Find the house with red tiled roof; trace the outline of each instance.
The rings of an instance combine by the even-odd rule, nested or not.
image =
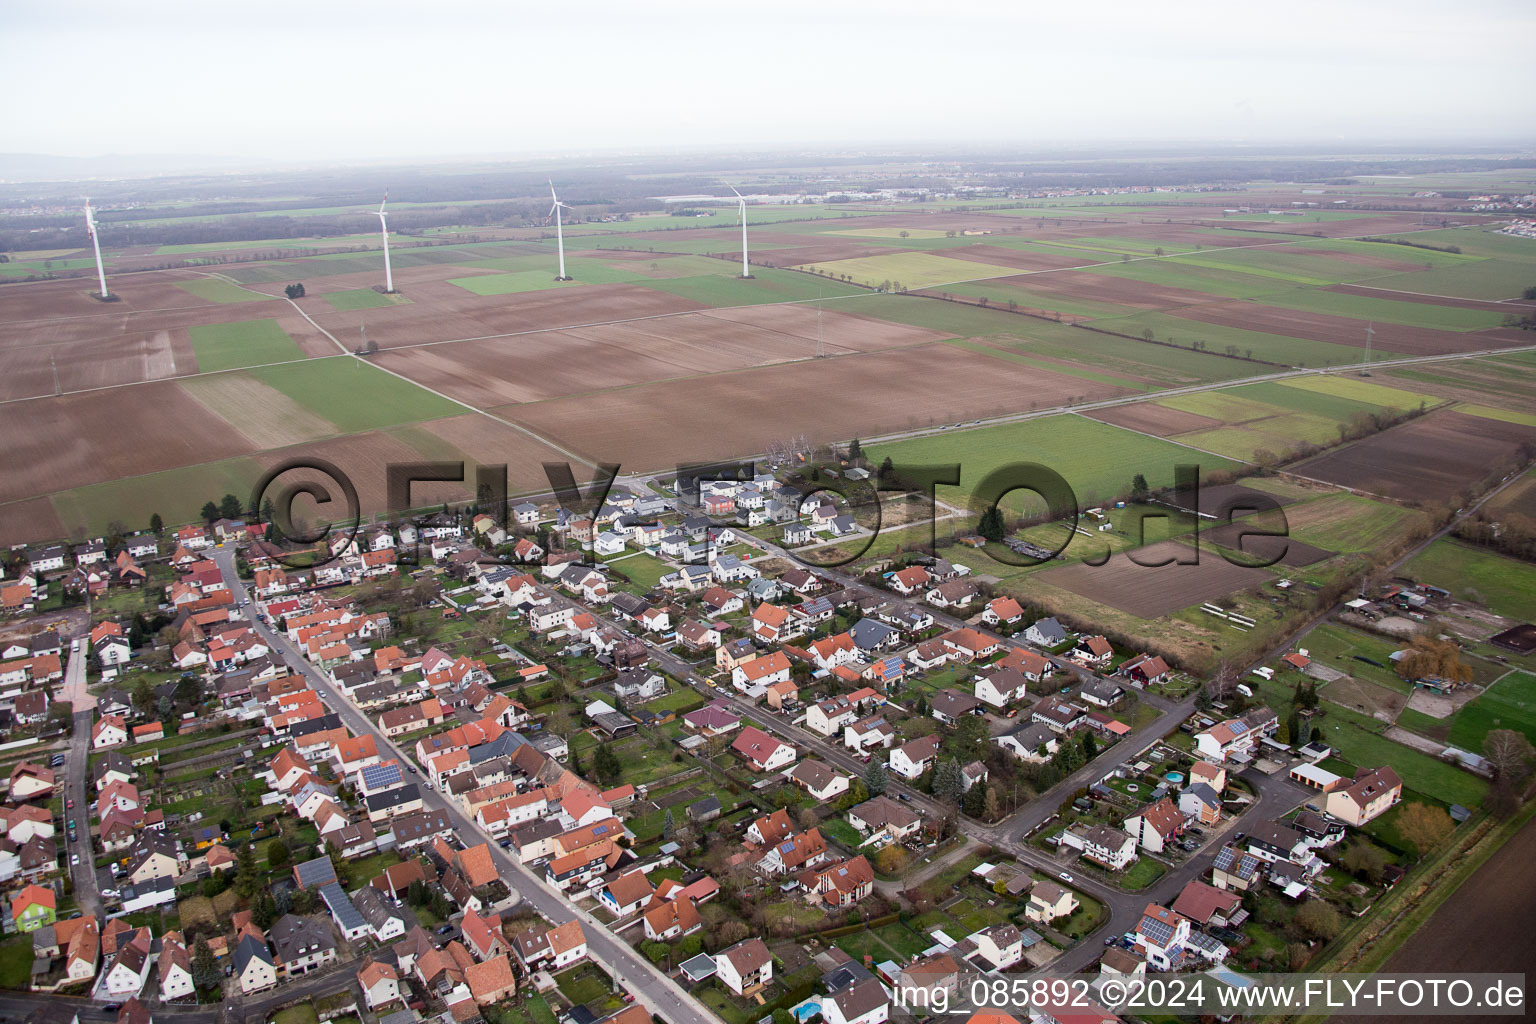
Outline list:
[[[795,747],[776,739],[754,726],[747,726],[741,730],[732,744],[732,750],[744,759],[757,772],[778,771],[791,765],[798,757]]]
[[[1185,825],[1184,817],[1170,797],[1165,797],[1147,806],[1123,821],[1124,830],[1137,840],[1139,847],[1152,853],[1160,853],[1183,833]]]

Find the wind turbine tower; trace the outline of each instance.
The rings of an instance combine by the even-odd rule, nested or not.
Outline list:
[[[732,185],[732,190],[738,199],[739,215],[742,233],[742,269],[740,277],[744,279],[752,279],[749,263],[746,211],[746,204],[744,198]]]
[[[558,200],[551,180],[550,185],[552,200],[551,215],[554,219],[557,231],[558,272],[557,281],[567,281],[571,279],[566,273],[563,250],[563,239],[561,210],[571,208]]]
[[[395,290],[392,282],[392,270],[390,261],[387,222],[385,207],[387,200],[387,189],[377,213],[381,226],[381,232],[386,279],[386,293],[393,294]]]
[[[104,301],[109,301],[113,298],[108,291],[100,249],[98,233],[92,208],[87,197],[84,209],[88,233],[92,239],[98,273],[100,288],[100,298]]]
[[[1361,376],[1371,376],[1369,367],[1371,359],[1371,347],[1374,334],[1373,322],[1368,322],[1368,326],[1366,330],[1365,366],[1360,373]]]

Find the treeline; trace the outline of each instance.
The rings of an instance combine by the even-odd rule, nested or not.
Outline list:
[[[1536,520],[1519,513],[1510,513],[1494,517],[1482,511],[1460,522],[1453,532],[1459,538],[1476,545],[1522,560],[1536,562]]]
[[[1389,244],[1409,247],[1451,254],[1462,254],[1460,246],[1450,245],[1437,245],[1421,241],[1375,236],[1367,236],[1359,239],[1359,241],[1383,244]]]

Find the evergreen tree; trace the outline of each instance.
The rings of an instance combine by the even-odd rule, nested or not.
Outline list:
[[[622,765],[607,743],[600,745],[594,754],[593,769],[599,781],[606,785],[611,784],[619,779],[622,773]]]
[[[233,494],[226,494],[221,500],[219,507],[219,513],[222,518],[231,519],[239,519],[243,514],[243,507],[239,498]]]
[[[982,817],[985,807],[985,792],[983,787],[979,785],[974,785],[965,795],[962,802],[962,808],[965,814],[971,817]]]
[[[862,460],[863,456],[863,451],[861,443],[857,437],[851,441],[848,452],[850,461],[855,462]]]
[[[1143,474],[1137,472],[1133,479],[1131,494],[1133,500],[1142,501],[1148,496],[1149,492],[1148,482]]]
[[[1003,517],[1000,509],[995,505],[983,512],[978,524],[977,529],[978,534],[986,540],[994,542],[1002,542],[1006,532]]]
[[[569,770],[574,774],[579,776],[583,774],[583,765],[579,753],[576,749],[571,749],[569,756],[568,765]]]
[[[663,838],[669,841],[672,839],[675,831],[675,824],[671,808],[669,807],[666,811],[664,819],[662,832]]]
[[[888,775],[886,765],[882,760],[871,760],[864,774],[865,787],[871,795],[882,795],[888,787]]]
[[[205,938],[199,937],[194,945],[191,967],[192,980],[198,988],[211,988],[221,984],[222,974],[216,960]]]
[[[216,503],[209,501],[201,508],[201,517],[208,523],[212,523],[215,519],[219,518],[219,508]]]
[[[1097,742],[1091,733],[1085,733],[1082,742],[1084,756],[1086,760],[1092,760],[1096,755],[1098,751]]]
[[[933,778],[933,796],[948,803],[957,803],[964,792],[964,783],[959,762],[953,759],[943,759],[936,765]]]
[[[878,470],[878,475],[880,479],[887,480],[894,475],[894,466],[891,457],[887,456],[882,461]]]
[[[150,517],[149,528],[154,534],[158,535],[162,533],[164,525],[163,520],[160,514],[157,512]]]

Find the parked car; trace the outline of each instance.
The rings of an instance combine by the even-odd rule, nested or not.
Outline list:
[[[74,802],[72,798],[66,800],[66,810],[72,810],[74,806]]]
[[[81,859],[79,853],[71,854],[71,865],[75,866],[79,865]]]

